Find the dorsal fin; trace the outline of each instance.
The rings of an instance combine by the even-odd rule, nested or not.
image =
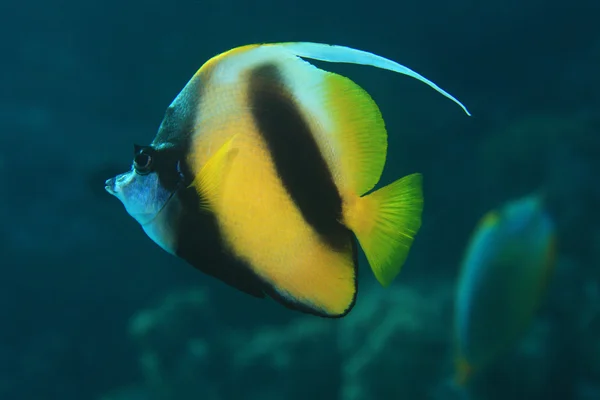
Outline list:
[[[275,46],[279,46],[289,51],[297,56],[321,61],[337,63],[348,63],[371,66],[391,71],[410,76],[426,84],[438,92],[451,100],[457,104],[464,110],[467,115],[472,116],[465,106],[455,98],[431,81],[414,71],[405,66],[381,56],[368,52],[348,47],[309,42],[287,42],[272,44]]]

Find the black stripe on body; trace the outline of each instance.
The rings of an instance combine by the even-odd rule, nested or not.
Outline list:
[[[282,183],[307,222],[328,244],[337,249],[347,249],[350,233],[340,222],[342,215],[342,200],[329,169],[308,124],[304,119],[298,107],[283,80],[277,67],[271,64],[266,64],[251,70],[248,90],[249,102],[253,117],[259,131],[266,143]]]

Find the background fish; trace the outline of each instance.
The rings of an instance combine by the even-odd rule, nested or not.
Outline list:
[[[106,182],[106,189],[122,201],[128,213],[138,221],[150,238],[167,251],[184,259],[200,270],[256,297],[270,296],[288,307],[321,316],[342,317],[352,309],[356,298],[357,238],[378,281],[384,286],[388,286],[399,272],[421,223],[422,203],[421,175],[413,174],[369,194],[379,180],[385,164],[387,149],[387,134],[379,108],[367,93],[348,78],[319,69],[300,58],[370,65],[409,75],[424,82],[457,103],[469,114],[462,104],[427,79],[401,65],[373,54],[349,48],[312,43],[283,43],[239,47],[214,57],[203,65],[169,107],[156,137],[150,146],[136,146],[132,169]]]
[[[482,371],[513,345],[527,329],[544,295],[554,265],[555,231],[553,221],[544,208],[543,199],[537,195],[532,195],[508,203],[499,210],[489,212],[478,225],[469,244],[457,286],[455,310],[455,324],[457,383],[465,385],[473,374]]]

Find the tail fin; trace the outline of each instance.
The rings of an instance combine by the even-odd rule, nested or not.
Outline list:
[[[413,174],[402,178],[368,195],[358,198],[355,202],[344,209],[344,222],[355,234],[365,254],[375,276],[382,286],[387,287],[400,271],[402,266],[406,259],[414,238],[420,227],[423,208],[422,183],[422,174]]]

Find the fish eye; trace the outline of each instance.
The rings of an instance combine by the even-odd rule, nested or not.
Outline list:
[[[138,174],[143,175],[148,174],[151,170],[153,160],[151,155],[144,151],[142,151],[135,155],[134,160],[134,166],[135,170]]]

